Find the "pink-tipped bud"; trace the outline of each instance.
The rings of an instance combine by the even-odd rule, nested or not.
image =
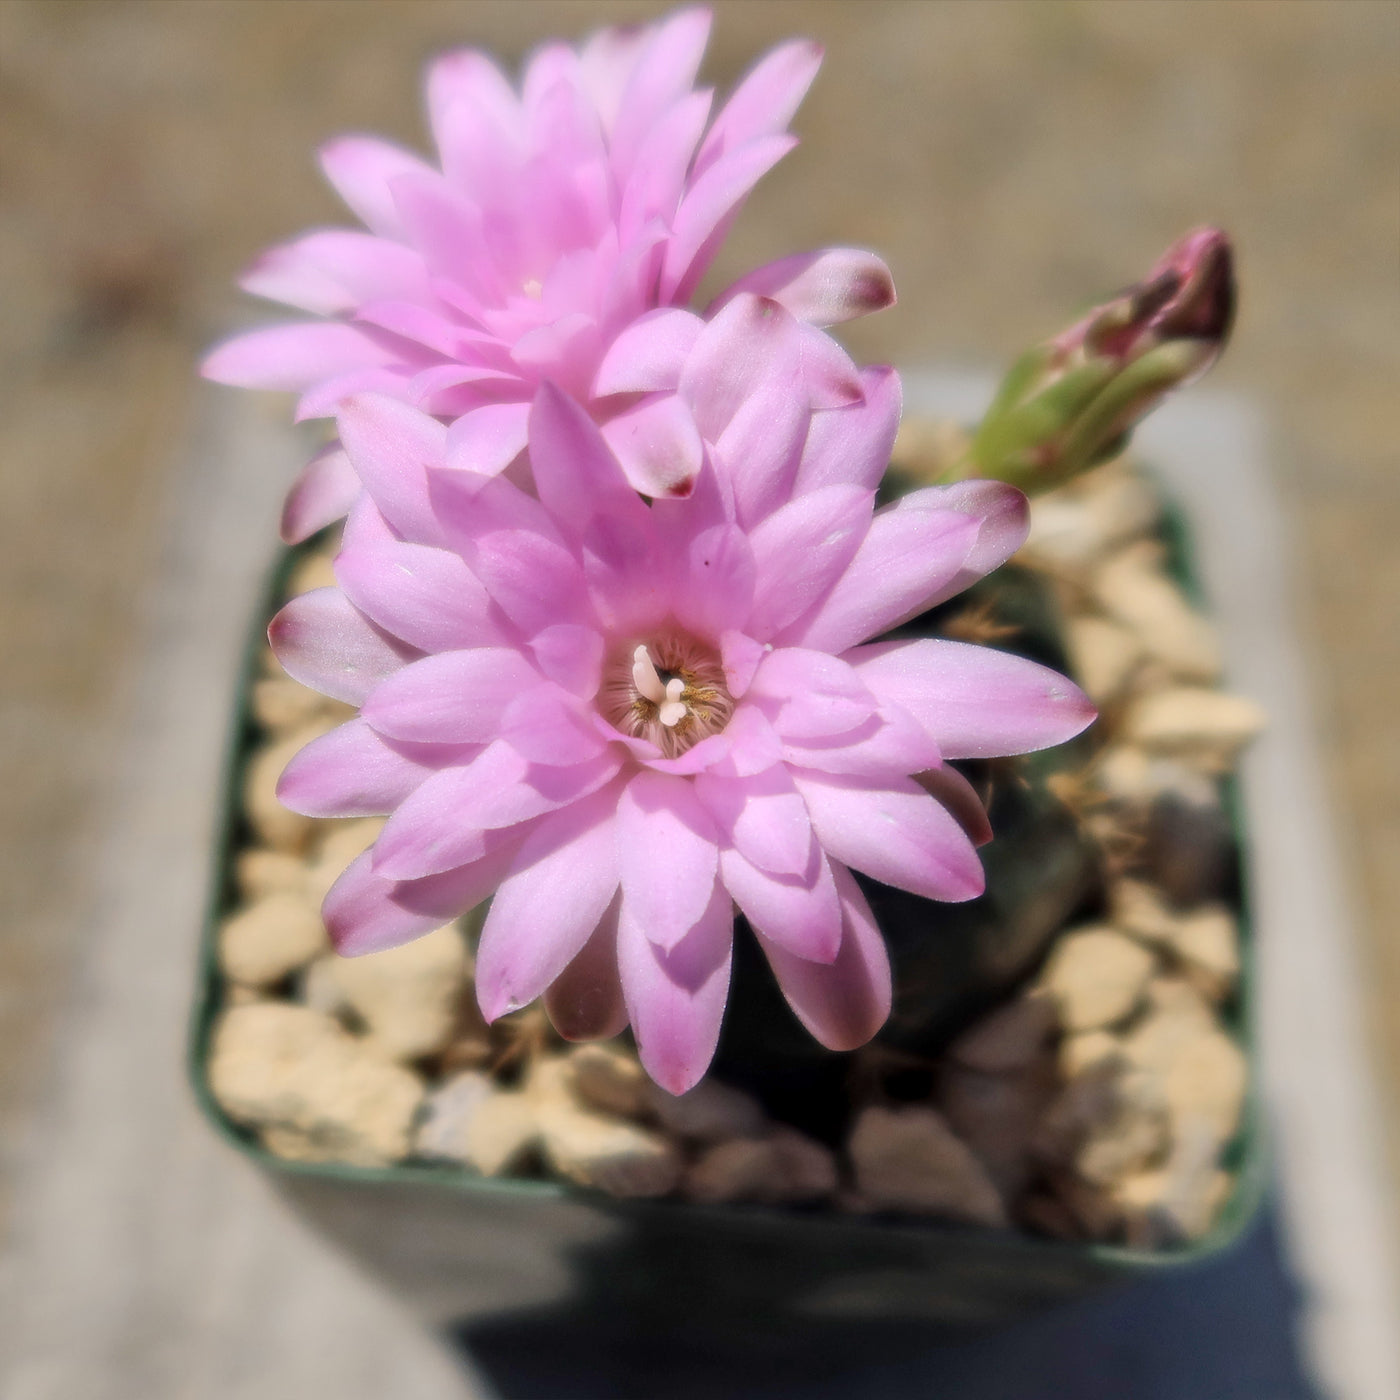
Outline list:
[[[1051,341],[1063,366],[1077,357],[1107,357],[1126,362],[1167,341],[1198,341],[1207,357],[1202,369],[1214,362],[1233,322],[1236,295],[1232,250],[1226,235],[1218,229],[1206,228],[1191,232],[1172,245],[1143,279]]]
[[[1030,492],[1055,485],[1122,450],[1134,425],[1174,390],[1202,375],[1218,358],[1233,323],[1236,295],[1231,244],[1222,230],[1207,228],[1193,231],[1172,245],[1143,280],[1100,306],[1058,336],[1023,355],[1008,374],[975,439],[971,455],[977,474],[1009,481]]]

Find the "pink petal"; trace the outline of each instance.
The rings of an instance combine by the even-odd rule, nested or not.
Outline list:
[[[799,39],[782,44],[766,55],[740,83],[717,116],[696,160],[697,173],[704,171],[723,155],[757,138],[785,130],[815,77],[823,57],[822,47],[812,41]]]
[[[821,327],[854,319],[894,305],[896,299],[892,276],[885,262],[873,253],[858,249],[830,248],[786,257],[754,270],[731,285],[708,311],[712,312],[736,295],[745,292],[773,299],[800,320]]]
[[[760,933],[760,942],[787,1001],[803,1024],[818,1041],[832,1051],[850,1051],[868,1042],[888,1018],[892,992],[888,954],[869,907],[850,873],[837,863],[833,869],[843,914],[841,946],[834,960],[828,965],[796,956]]]
[[[746,777],[762,771],[780,758],[780,740],[766,717],[752,703],[739,706],[724,732],[729,741],[728,755],[716,770],[728,776]]]
[[[758,666],[769,651],[768,647],[740,631],[731,629],[723,633],[720,638],[721,657],[727,685],[732,697],[737,700],[743,697],[749,689]]]
[[[664,948],[674,947],[703,915],[712,898],[717,869],[717,833],[713,822],[699,801],[691,783],[680,777],[646,771],[636,774],[624,791],[618,806],[617,829],[624,914],[645,932],[646,937]]]
[[[606,353],[608,340],[619,329],[647,311],[655,302],[655,290],[669,229],[662,219],[653,217],[615,254],[600,252],[600,271],[608,274],[600,283],[597,305],[599,324],[608,331],[599,347],[599,364]],[[586,397],[599,397],[602,392],[594,387]]]
[[[507,79],[486,54],[468,48],[442,54],[430,66],[427,77],[429,119],[445,172],[452,180],[469,184],[503,161],[490,159],[490,147],[506,145],[508,157],[510,137],[521,129],[523,118],[520,103]]]
[[[476,968],[478,1000],[488,1022],[527,1004],[541,994],[583,948],[614,898],[618,883],[617,853],[613,822],[618,792],[614,784],[540,819],[523,842],[507,876],[497,891],[480,938]]]
[[[897,503],[897,508],[916,509],[953,510],[979,520],[978,534],[959,572],[937,592],[929,606],[954,596],[1001,565],[1024,544],[1029,528],[1029,504],[1019,490],[1005,483],[987,480],[970,479],[956,484],[913,492]]]
[[[794,769],[793,779],[806,801],[817,838],[829,854],[884,883],[935,900],[961,902],[980,895],[986,882],[975,848],[955,819],[920,787],[908,779],[883,779],[881,788],[871,789],[863,779]]]
[[[345,546],[335,561],[336,577],[343,591],[359,610],[389,633],[425,651],[432,653],[502,645],[509,640],[509,624],[492,604],[484,588],[457,554],[443,549],[399,541],[387,532],[372,542],[352,541],[352,526],[347,526]]]
[[[339,442],[333,442],[320,450],[306,463],[285,500],[279,532],[284,543],[296,545],[344,516],[360,495],[361,487],[359,479]]]
[[[629,79],[648,40],[650,32],[640,26],[599,29],[581,45],[579,52],[581,81],[585,91],[597,110],[605,131],[610,132],[616,123],[618,107],[626,90]]]
[[[709,905],[697,923],[668,950],[651,941],[646,929],[630,917],[625,902],[619,918],[618,956],[625,1001],[643,1067],[657,1084],[672,1094],[682,1094],[700,1081],[714,1056],[728,991],[733,931],[733,902],[717,882]]]
[[[871,523],[874,494],[863,487],[834,484],[798,497],[780,507],[749,532],[756,568],[755,603],[747,627],[754,636],[765,641],[813,609],[849,565]]]
[[[778,764],[761,774],[735,779],[702,772],[694,781],[694,793],[711,817],[722,840],[736,849],[751,863],[769,874],[797,876],[807,871],[811,860],[812,830],[806,807],[784,766]]]
[[[775,303],[751,296],[737,296],[705,324],[683,366],[679,382],[680,396],[691,405],[697,425],[706,441],[717,442],[735,415],[776,366],[800,367],[797,321]],[[734,470],[741,470],[741,464],[734,463]]]
[[[595,630],[571,624],[558,624],[547,628],[532,638],[529,645],[532,656],[544,675],[566,690],[582,699],[592,699],[600,685],[604,646],[603,637]]]
[[[795,336],[776,349],[775,357],[758,373],[747,397],[741,402],[715,442],[714,459],[732,483],[738,521],[748,529],[789,500],[812,415],[798,342]]]
[[[356,302],[340,281],[324,268],[305,258],[297,243],[267,249],[238,279],[239,286],[248,293],[319,315],[334,316],[353,310]],[[360,234],[363,239],[372,236]]]
[[[831,773],[862,775],[869,779],[902,778],[934,767],[941,761],[938,748],[925,729],[899,706],[890,705],[871,715],[861,726],[842,735],[805,741],[784,740],[783,755],[785,763]]]
[[[569,805],[599,789],[616,774],[622,758],[608,752],[589,762],[560,768],[531,765],[502,741],[491,744],[469,763],[439,772],[424,781],[390,818],[376,846],[375,871],[389,879],[406,879],[436,873],[476,858],[491,847],[495,830],[520,826],[544,814]]]
[[[535,151],[549,152],[561,165],[571,168],[604,160],[607,148],[598,115],[586,89],[586,80],[578,52],[563,42],[551,42],[536,50],[525,68],[521,86],[530,144]]]
[[[704,447],[690,410],[675,394],[664,393],[650,396],[612,418],[601,431],[633,491],[652,497],[689,497],[703,463]]]
[[[397,946],[446,923],[477,906],[492,893],[512,861],[520,842],[512,835],[499,841],[483,857],[455,870],[413,881],[393,882],[372,873],[372,850],[357,857],[337,881],[323,902],[322,913],[336,950],[343,956],[355,956]]]
[[[688,498],[657,497],[653,499],[649,513],[655,538],[664,555],[672,561],[683,558],[697,538],[709,530],[734,524],[736,516],[732,486],[729,474],[718,469],[707,452],[692,493]]]
[[[602,236],[597,247],[580,247],[564,254],[550,253],[551,262],[543,276],[539,304],[546,321],[561,324],[577,316],[579,324],[596,328],[602,292],[617,257],[615,250],[616,230],[610,228]],[[580,215],[576,220],[564,219],[557,236],[561,241],[577,236],[577,224],[583,222]],[[595,373],[602,347],[595,347],[596,352],[590,357],[589,374]],[[588,385],[579,385],[580,394],[586,393]],[[557,197],[551,189],[545,197]]]
[[[537,327],[519,336],[513,345],[513,356],[518,366],[537,381],[546,378],[554,379],[569,392],[581,397],[587,393],[601,349],[599,329],[592,317],[581,312],[568,315],[546,325]]]
[[[724,777],[742,778],[763,772],[782,760],[781,742],[767,718],[755,704],[740,704],[724,731],[700,742],[678,759],[670,761],[647,757],[644,761],[656,771],[690,774],[708,771]]]
[[[646,631],[662,623],[671,610],[671,573],[667,556],[659,549],[650,520],[637,521],[599,514],[590,522],[581,541],[584,571],[593,608],[600,623],[613,635],[628,635]]]
[[[813,613],[788,628],[775,640],[836,653],[900,624],[929,607],[949,581],[957,576],[978,534],[979,521],[955,512],[887,509],[876,514],[848,569]]]
[[[950,765],[944,764],[917,774],[915,780],[952,815],[976,846],[980,847],[988,843],[994,835],[983,800],[965,777]]]
[[[364,303],[384,299],[423,299],[429,294],[422,258],[403,244],[357,231],[335,229],[316,231],[264,252],[239,282],[247,292],[330,317],[352,311]]]
[[[532,388],[513,372],[510,376],[493,376],[488,375],[415,395],[412,384],[405,389],[404,396],[435,416],[449,422],[489,404],[515,399]],[[415,376],[414,384],[418,382],[419,376]]]
[[[392,357],[366,332],[347,324],[331,322],[303,322],[266,327],[234,337],[218,346],[205,358],[200,371],[207,378],[234,386],[299,392],[324,379],[354,370],[373,368],[386,364]]]
[[[540,684],[540,676],[519,651],[505,647],[483,647],[431,655],[406,666],[379,685],[363,704],[363,716],[375,729],[392,738],[429,743],[462,743],[487,742],[496,737],[505,709],[525,691]]]
[[[422,544],[440,544],[443,535],[429,500],[427,470],[444,462],[447,430],[439,422],[409,405],[378,394],[362,394],[344,401],[338,416],[339,434],[349,459],[364,486],[387,521],[404,536]]]
[[[453,468],[491,476],[499,474],[526,448],[529,403],[519,402],[482,405],[461,416],[448,426],[446,441],[446,464]]]
[[[379,328],[425,351],[454,359],[472,357],[477,347],[472,338],[462,336],[456,324],[447,316],[416,301],[384,298],[363,303],[356,310],[354,319],[360,323]]]
[[[929,732],[945,758],[989,757],[1024,753],[1061,743],[1083,730],[1095,717],[1095,708],[1075,684],[1049,668],[993,648],[954,641],[923,639],[859,647],[846,655],[855,670],[877,695],[904,708]]]
[[[606,1039],[621,1033],[628,1023],[618,966],[617,935],[619,901],[615,899],[581,950],[544,992],[545,1009],[555,1030],[566,1040],[579,1041]]]
[[[396,809],[373,847],[373,870],[381,878],[398,881],[438,874],[481,858],[491,847],[487,824],[480,819],[485,799],[506,791],[517,794],[528,765],[503,744],[493,743],[467,763],[433,772]],[[546,803],[529,809],[517,801],[510,810],[521,813],[517,820],[494,823],[499,827],[511,826],[551,808]]]
[[[365,136],[345,136],[332,141],[321,148],[319,155],[323,172],[349,208],[375,233],[388,238],[403,238],[405,231],[390,190],[390,182],[398,176],[411,173],[430,174],[432,169],[418,157],[381,139]]]
[[[457,304],[470,315],[479,306],[500,306],[510,291],[488,253],[480,210],[465,199],[437,174],[410,174],[395,178],[391,187],[398,214],[414,245],[422,252],[430,273],[436,273],[454,283],[462,297]]]
[[[824,652],[795,648],[772,650],[757,670],[748,696],[752,701],[765,702],[777,734],[786,742],[824,740],[852,731],[870,719],[877,707],[876,699],[854,670],[841,659]]]
[[[685,186],[687,172],[709,115],[712,94],[708,91],[691,92],[676,102],[646,135],[624,187],[617,222],[621,238],[626,241],[637,234],[654,215],[669,219],[676,209]]]
[[[597,756],[608,742],[593,723],[594,712],[570,693],[551,683],[547,682],[519,694],[506,708],[500,723],[500,737],[524,757],[541,764],[573,765]]]
[[[598,397],[616,394],[674,390],[679,382],[683,367],[705,325],[700,317],[689,311],[677,308],[660,308],[649,312],[630,324],[615,338],[605,354],[594,381],[592,393]]]
[[[661,298],[672,303],[688,300],[703,275],[738,209],[757,181],[797,145],[795,136],[773,135],[756,139],[721,157],[691,183],[673,222],[673,235],[666,249],[660,286]]]
[[[827,964],[837,956],[842,932],[841,909],[828,861],[812,838],[810,868],[801,875],[778,876],[759,869],[732,847],[720,851],[720,870],[723,883],[754,930],[798,958]]]
[[[336,415],[344,401],[363,393],[381,394],[396,399],[408,398],[408,386],[415,374],[415,365],[400,363],[350,370],[319,381],[298,399],[292,421],[299,423]]]
[[[753,602],[755,573],[752,551],[744,533],[734,526],[721,525],[702,532],[691,544],[681,565],[679,582],[674,600],[677,622],[702,637],[716,640],[722,633],[746,622]]]
[[[360,705],[380,682],[400,669],[416,654],[372,625],[337,588],[326,587],[293,598],[274,617],[268,628],[269,641],[278,659],[290,676],[330,697]]]
[[[585,577],[579,561],[565,545],[544,507],[505,478],[473,479],[473,474],[443,470],[430,473],[429,491],[435,515],[453,547],[460,551],[471,569],[503,612],[529,635],[559,622],[590,622]]]
[[[901,415],[902,391],[898,375],[891,369],[882,367],[860,371],[863,403],[814,414],[797,475],[796,490],[804,494],[834,482],[845,482],[875,490],[888,466]]]
[[[816,327],[799,322],[799,339],[803,377],[811,405],[816,409],[834,409],[859,404],[863,399],[863,387],[859,369],[846,351],[829,335]]]
[[[642,524],[647,520],[646,513],[599,429],[579,405],[550,382],[538,389],[528,417],[531,471],[539,497],[554,519],[579,532],[595,514],[605,514]]]
[[[293,811],[316,817],[346,817],[388,814],[434,772],[440,753],[431,760],[411,746],[395,746],[373,731],[363,719],[356,718],[311,741],[290,760],[277,785],[278,800]]]
[[[625,181],[647,137],[668,107],[682,98],[692,88],[708,39],[711,15],[703,9],[681,10],[652,28],[619,103],[610,145],[614,171]]]

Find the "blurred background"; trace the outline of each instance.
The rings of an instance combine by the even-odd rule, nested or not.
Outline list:
[[[1368,1042],[1382,1077],[1392,1153],[1400,1143],[1400,741],[1400,548],[1400,7],[1388,0],[1037,0],[1006,4],[932,0],[720,0],[705,76],[724,89],[771,42],[801,32],[825,43],[828,61],[795,124],[803,145],[757,188],[715,271],[716,283],[788,250],[837,243],[876,247],[893,268],[901,304],[844,334],[857,359],[994,368],[1088,303],[1134,279],[1188,226],[1217,222],[1237,238],[1243,298],[1234,343],[1212,382],[1259,404],[1297,549],[1298,602],[1333,806],[1362,931]],[[0,324],[1,652],[4,662],[0,831],[0,1142],[15,1144],[45,1080],[57,1009],[83,952],[88,865],[100,812],[118,780],[138,621],[172,478],[190,452],[201,396],[222,393],[195,378],[195,359],[212,340],[265,314],[232,286],[257,251],[310,225],[350,221],[318,177],[313,149],[335,133],[363,128],[421,146],[417,75],[428,54],[454,44],[489,46],[513,66],[540,39],[660,14],[657,3],[454,0],[3,0],[0,12],[0,255],[7,290]]]

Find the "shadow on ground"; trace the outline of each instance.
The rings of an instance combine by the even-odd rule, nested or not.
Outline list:
[[[662,1331],[605,1306],[616,1291],[606,1273],[626,1264],[608,1247],[583,1266],[595,1270],[596,1298],[464,1325],[453,1335],[473,1364],[509,1400],[593,1400],[664,1396],[668,1400],[780,1400],[883,1400],[887,1397],[956,1396],[960,1400],[1288,1400],[1322,1400],[1301,1366],[1294,1325],[1302,1299],[1285,1266],[1273,1212],[1266,1212],[1239,1245],[1221,1257],[1181,1273],[1175,1271],[992,1328],[956,1329],[925,1323],[818,1324],[780,1332],[716,1334],[702,1326],[676,1323]]]

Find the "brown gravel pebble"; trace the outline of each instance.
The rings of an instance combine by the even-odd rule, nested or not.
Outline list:
[[[319,913],[301,894],[282,891],[269,894],[248,905],[222,922],[218,937],[218,958],[223,973],[235,982],[256,987],[272,985],[324,952],[330,944]]]
[[[1139,1003],[1155,964],[1151,953],[1108,926],[1091,926],[1070,933],[1059,939],[1043,973],[1042,983],[1058,1004],[1061,1023],[1071,1033],[1112,1025],[1129,1015]]]
[[[1046,990],[1034,989],[998,1008],[977,1022],[948,1048],[950,1057],[970,1069],[993,1073],[1022,1069],[1042,1055],[1058,1024],[1058,1014],[1054,997]]]
[[[423,1097],[423,1084],[415,1074],[381,1059],[325,1015],[289,1003],[261,1002],[227,1009],[214,1027],[209,1058],[209,1086],[227,1113],[237,1121],[257,1126],[272,1150],[304,1160],[339,1161],[368,1166],[388,1165],[407,1156],[411,1145],[411,1125]]]
[[[753,1137],[761,1134],[766,1125],[766,1117],[758,1101],[743,1091],[708,1077],[682,1096],[673,1096],[652,1083],[648,1085],[650,1108],[664,1129],[680,1137],[699,1142],[715,1142],[741,1137]]]
[[[298,857],[284,852],[252,848],[239,853],[235,861],[235,880],[240,897],[246,903],[266,895],[277,892],[303,893],[306,888],[306,866]]]
[[[857,1120],[848,1144],[858,1195],[872,1208],[942,1216],[994,1226],[1006,1225],[1006,1215],[1000,1195],[975,1155],[951,1130],[941,1115],[927,1107],[910,1107],[894,1110],[876,1106],[865,1109]]]
[[[597,1189],[618,1197],[651,1197],[668,1195],[678,1185],[682,1169],[681,1156],[675,1144],[667,1138],[638,1126],[556,1103],[544,1103],[537,1110],[537,1119],[546,1160],[557,1174],[580,1185]]]
[[[338,995],[364,1026],[368,1039],[389,1059],[409,1061],[441,1051],[453,1037],[470,964],[461,930],[449,924],[401,946],[355,957],[328,956],[318,969],[324,984],[321,997]]]
[[[568,1057],[574,1092],[583,1106],[630,1118],[639,1117],[645,1112],[650,1098],[648,1090],[649,1080],[636,1057],[614,1047],[602,1044],[587,1044],[574,1047]]]

